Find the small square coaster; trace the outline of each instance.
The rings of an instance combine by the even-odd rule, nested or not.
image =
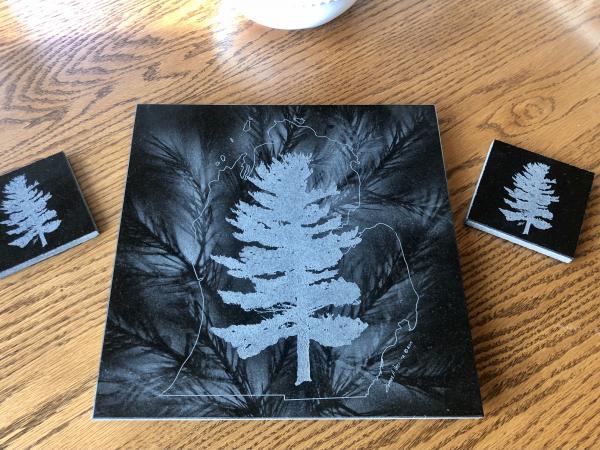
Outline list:
[[[473,227],[552,257],[564,262],[571,262],[574,257],[576,247],[594,174],[590,172],[503,142],[495,140],[491,145],[466,218],[466,224]]]
[[[0,279],[84,242],[98,235],[99,233],[83,197],[65,154],[61,152],[9,173],[0,176],[0,266]]]

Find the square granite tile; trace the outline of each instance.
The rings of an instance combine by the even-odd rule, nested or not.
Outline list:
[[[500,141],[494,141],[490,148],[466,218],[466,224],[515,243],[542,253],[564,262],[570,262],[574,257],[594,174],[588,171]]]
[[[0,176],[0,258],[0,279],[82,243],[98,235],[99,233],[83,197],[65,154],[61,152],[6,174]]]

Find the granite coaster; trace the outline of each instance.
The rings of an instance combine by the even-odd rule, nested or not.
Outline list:
[[[565,262],[571,262],[574,257],[588,198],[591,188],[594,174],[576,167],[500,141],[493,141],[488,154],[467,215],[466,224],[481,230]]]
[[[61,152],[9,173],[0,176],[0,279],[5,277],[84,242],[98,235],[99,233],[83,197],[65,154]]]

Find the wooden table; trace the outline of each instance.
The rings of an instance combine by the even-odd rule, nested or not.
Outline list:
[[[8,171],[62,149],[68,154],[102,236],[66,253],[0,281],[0,446],[60,448],[528,448],[598,448],[600,441],[600,188],[594,185],[575,261],[569,266],[464,226],[462,221],[491,138],[499,138],[598,173],[600,166],[600,3],[593,0],[503,1],[398,0],[360,1],[344,17],[316,30],[287,32],[263,28],[236,15],[228,1],[171,0],[87,0],[75,1],[1,0],[0,5],[0,172]],[[91,415],[135,106],[144,103],[431,103],[437,104],[485,413],[482,421],[415,421],[91,422]]]

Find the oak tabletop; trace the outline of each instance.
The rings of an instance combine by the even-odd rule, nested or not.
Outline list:
[[[600,441],[600,194],[598,183],[593,186],[575,260],[567,265],[463,225],[464,217],[491,139],[496,138],[598,173],[600,166],[600,3],[592,0],[504,1],[396,0],[360,1],[338,20],[317,29],[291,32],[268,29],[243,19],[229,0],[59,0],[1,0],[0,5],[0,174],[62,150],[67,154],[101,233],[98,238],[0,281],[0,447],[17,448],[496,448],[598,448]],[[367,421],[91,421],[91,417],[135,108],[137,103],[328,104],[436,104],[485,414],[483,420]]]

